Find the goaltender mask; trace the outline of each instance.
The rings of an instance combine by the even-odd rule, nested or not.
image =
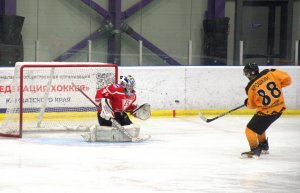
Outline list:
[[[90,134],[83,137],[89,142],[99,141],[118,142],[122,142],[131,141],[131,139],[123,133],[117,129],[115,125],[112,123],[112,119],[118,122],[132,137],[136,138],[139,136],[140,126],[137,124],[132,123],[132,122],[128,115],[129,114],[133,115],[133,116],[142,120],[145,120],[149,118],[151,114],[150,105],[146,103],[140,106],[136,104],[136,98],[137,98],[135,89],[136,83],[134,78],[130,75],[126,76],[121,76],[120,79],[119,84],[112,84],[100,89],[96,92],[95,99],[96,103],[99,104],[97,115],[99,125],[95,125],[94,127],[90,128]]]

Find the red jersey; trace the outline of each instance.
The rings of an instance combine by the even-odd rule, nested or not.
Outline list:
[[[125,93],[125,89],[122,85],[118,84],[112,84],[108,86],[100,89],[101,90],[98,90],[95,97],[95,101],[99,103],[101,102],[101,98],[106,98],[110,99],[111,104],[114,112],[130,112],[137,107],[135,103],[136,99],[136,95],[135,92],[131,93],[131,95],[126,95]]]

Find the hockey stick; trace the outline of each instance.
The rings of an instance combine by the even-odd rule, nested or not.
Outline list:
[[[87,94],[82,91],[82,89],[81,89],[73,83],[72,82],[72,86],[74,86],[76,90],[80,91],[91,103],[93,103],[96,108],[100,109],[100,108]]]
[[[132,142],[137,142],[145,140],[147,138],[143,139],[145,138],[134,138],[124,127],[113,118],[108,119],[115,125],[118,130],[129,138],[130,138]],[[72,86],[73,86],[79,91],[91,102],[92,102],[97,109],[100,109],[100,107],[85,93],[77,86],[73,83],[72,82]]]
[[[213,121],[228,114],[241,108],[245,106],[244,104],[242,105],[241,105],[235,108],[230,110],[227,112],[221,114],[216,117],[212,118],[213,119],[208,119],[203,116],[201,112],[199,112],[199,117],[204,121],[208,123]]]

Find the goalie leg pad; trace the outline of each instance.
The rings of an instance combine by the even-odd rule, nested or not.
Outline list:
[[[89,128],[89,132],[87,132],[81,135],[84,139],[85,141],[90,142],[94,142],[96,141],[96,137],[97,129],[98,125],[94,125]]]
[[[134,123],[129,125],[123,126],[130,134],[133,138],[137,138],[139,136],[140,130],[140,126],[138,124],[134,124]]]
[[[90,128],[90,132],[87,133],[82,135],[85,141],[90,142],[131,142],[132,140],[117,129],[118,128],[107,126],[103,126],[95,125]],[[132,124],[130,125],[124,126],[124,127],[128,133],[129,132],[131,136],[135,138],[138,137],[140,131],[140,127],[136,124]]]

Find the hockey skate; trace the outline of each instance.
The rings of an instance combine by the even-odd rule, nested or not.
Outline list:
[[[268,152],[269,149],[268,140],[267,138],[265,142],[260,142],[258,146],[261,150],[261,153],[264,154],[269,154],[269,150]]]
[[[241,157],[240,157],[241,159],[246,158],[250,158],[259,159],[261,153],[261,149],[257,147],[253,148],[251,148],[251,151],[241,153]]]

